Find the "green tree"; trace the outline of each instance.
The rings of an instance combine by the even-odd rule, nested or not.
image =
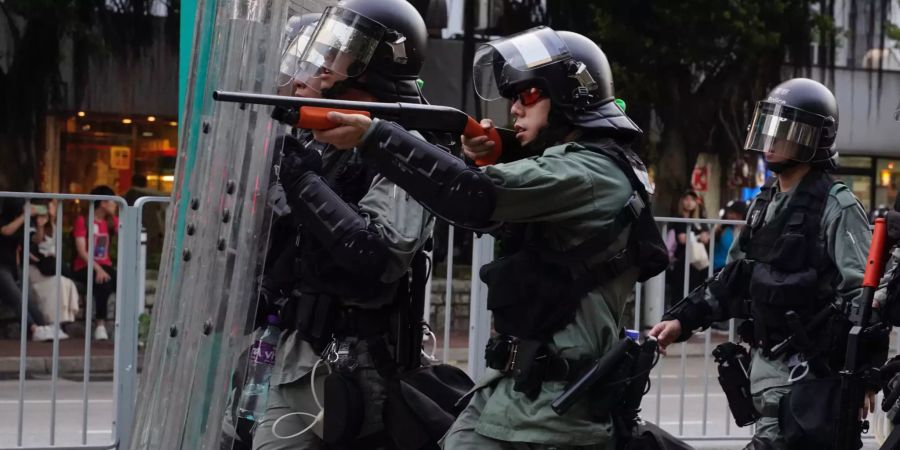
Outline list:
[[[746,128],[755,102],[784,77],[785,68],[792,68],[795,77],[807,74],[813,59],[810,43],[819,42],[819,65],[833,68],[834,50],[838,34],[833,24],[834,0],[725,0],[721,1],[699,0],[660,1],[656,0],[593,0],[586,2],[550,1],[551,24],[561,29],[573,29],[586,33],[601,45],[612,63],[618,94],[628,102],[629,112],[646,131],[645,142],[652,127],[660,132],[658,142],[646,142],[642,147],[646,158],[666,170],[657,177],[659,197],[657,206],[664,214],[675,203],[677,194],[690,185],[690,174],[699,154],[704,152],[718,154],[726,170],[740,153]]]
[[[110,52],[117,56],[125,57],[131,52],[139,52],[149,44],[153,36],[151,11],[156,3],[166,9],[166,37],[168,45],[177,45],[179,0],[160,1],[148,0],[0,0],[0,104],[0,153],[5,164],[4,177],[0,176],[0,189],[27,191],[36,187],[40,142],[44,132],[44,118],[47,113],[65,102],[60,66],[64,46],[68,42],[72,42],[75,89],[86,80],[89,58],[104,52]],[[77,97],[72,103],[77,104]]]

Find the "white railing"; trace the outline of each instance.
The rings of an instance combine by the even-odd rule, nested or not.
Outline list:
[[[141,233],[143,207],[150,202],[167,203],[168,197],[144,197],[130,207],[121,197],[113,196],[0,192],[0,199],[24,199],[22,232],[21,307],[19,346],[18,397],[14,399],[2,398],[4,402],[15,404],[16,417],[3,417],[0,423],[0,449],[103,449],[118,448],[120,442],[129,442],[134,414],[137,379],[137,344],[138,316],[143,301],[142,282],[144,278]],[[67,238],[63,233],[63,218],[66,204],[85,202],[88,210],[86,219],[88,255],[94,255],[94,235],[95,201],[109,200],[117,204],[119,225],[115,233],[118,237],[116,264],[115,316],[113,332],[113,382],[92,380],[92,345],[93,293],[95,285],[93,263],[86,264],[86,287],[84,321],[85,330],[80,398],[60,398],[61,367],[60,346],[63,270],[63,240]],[[29,271],[34,270],[29,262],[32,230],[32,204],[34,200],[55,201],[55,218],[54,237],[56,262],[55,317],[52,321],[54,332],[49,380],[28,379],[28,307],[30,299]],[[49,423],[46,431],[40,431],[34,417],[43,416],[46,411],[26,411],[25,405],[49,405]],[[110,403],[114,406],[108,419],[100,418],[90,410]],[[49,399],[26,400],[26,396],[32,396],[49,388]],[[80,414],[80,428],[70,420]],[[80,365],[71,359],[78,357],[66,357],[65,363]],[[92,427],[109,427],[98,429],[89,429],[89,422]]]

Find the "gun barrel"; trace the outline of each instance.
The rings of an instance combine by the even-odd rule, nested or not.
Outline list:
[[[397,102],[388,103],[284,96],[215,90],[213,94],[214,101],[256,104],[289,108],[317,108],[343,110],[367,111],[374,117],[398,122],[405,128],[415,130],[448,131],[460,133],[465,129],[470,118],[463,111],[447,106]]]

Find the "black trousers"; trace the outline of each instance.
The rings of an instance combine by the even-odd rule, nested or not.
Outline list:
[[[111,267],[104,266],[103,269],[110,275],[110,280],[103,283],[94,282],[92,294],[95,307],[95,319],[104,320],[108,318],[108,307],[107,302],[110,295],[116,292],[116,283],[117,275],[115,270]],[[87,285],[87,267],[74,272],[74,279]]]

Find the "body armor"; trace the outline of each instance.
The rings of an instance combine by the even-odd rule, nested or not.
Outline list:
[[[766,211],[775,194],[774,180],[767,183],[748,215],[748,228],[740,235],[739,246],[746,255],[746,259],[753,262],[749,275],[750,315],[754,322],[754,345],[767,349],[789,336],[791,332],[785,319],[787,311],[795,311],[805,323],[833,299],[833,294],[820,291],[820,280],[834,269],[825,251],[825,244],[821,236],[821,219],[830,190],[835,181],[827,174],[818,170],[813,170],[803,178],[785,207],[766,222]]]

